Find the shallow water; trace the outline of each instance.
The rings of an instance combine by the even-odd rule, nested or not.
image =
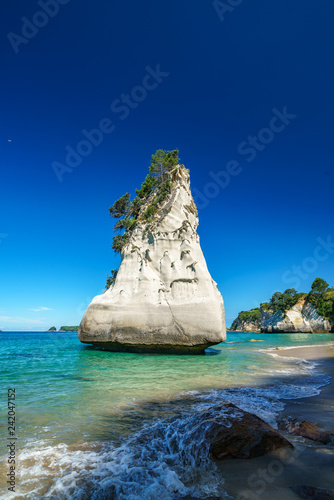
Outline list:
[[[0,352],[2,361],[1,386],[6,393],[8,387],[15,387],[18,425],[17,431],[20,472],[16,494],[10,494],[8,498],[36,499],[41,498],[62,498],[175,499],[190,494],[201,496],[210,495],[224,495],[223,481],[209,459],[205,435],[207,412],[213,417],[221,412],[218,405],[228,400],[260,416],[274,426],[276,413],[285,407],[282,398],[296,398],[319,393],[320,388],[328,383],[328,379],[314,363],[269,355],[261,350],[284,346],[321,345],[334,342],[333,334],[283,334],[229,333],[227,341],[209,350],[205,356],[184,356],[113,353],[99,350],[80,344],[75,333],[2,332],[0,338]],[[252,338],[263,342],[248,342]]]

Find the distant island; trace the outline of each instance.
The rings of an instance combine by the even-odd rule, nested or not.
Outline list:
[[[79,326],[61,326],[59,330],[59,332],[77,332],[79,328]]]
[[[79,326],[61,326],[58,332],[77,332],[79,328]],[[49,332],[57,332],[57,331],[56,327],[53,326],[46,331]]]
[[[272,296],[269,302],[261,303],[260,307],[245,311],[241,311],[238,316],[233,322],[229,330],[236,331],[270,333],[290,333],[294,332],[315,333],[327,333],[334,332],[334,288],[330,288],[327,282],[321,278],[316,278],[312,284],[310,292],[306,293],[299,293],[294,289],[288,289],[283,292],[275,292]]]

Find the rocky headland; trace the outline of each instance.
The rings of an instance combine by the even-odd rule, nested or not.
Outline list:
[[[242,311],[234,321],[231,326],[230,330],[235,331],[273,333],[291,333],[295,332],[310,333],[325,333],[334,332],[334,290],[328,286],[325,280],[319,278],[315,278],[310,293],[299,293],[293,289],[289,289],[282,293],[278,292],[274,294],[269,302],[261,304],[259,308],[252,309],[248,311]]]
[[[118,272],[114,271],[110,286],[105,293],[94,298],[84,314],[79,330],[79,341],[114,351],[180,353],[201,354],[207,347],[222,342],[226,337],[224,306],[222,297],[208,270],[197,233],[198,221],[197,210],[191,193],[189,171],[175,159],[175,152],[166,153],[160,150],[152,158],[150,173],[145,180],[134,201],[130,203],[128,192],[110,208],[111,215],[122,218],[115,227],[125,228],[125,233],[114,238],[113,248],[121,253],[121,262]]]

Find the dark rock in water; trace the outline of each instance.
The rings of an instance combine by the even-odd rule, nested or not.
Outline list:
[[[334,500],[334,492],[321,488],[310,486],[301,485],[299,486],[293,486],[291,487],[292,491],[293,491],[302,498],[308,500]]]
[[[285,417],[279,424],[279,429],[285,430],[291,434],[301,436],[319,442],[323,444],[328,444],[334,441],[334,436],[329,432],[324,431],[319,425],[311,423],[305,420],[299,421],[295,418]]]
[[[293,445],[267,423],[258,417],[242,410],[233,404],[229,403],[222,406],[222,417],[214,420],[209,429],[207,437],[210,441],[210,451],[214,459],[219,460],[235,458],[247,459],[263,455],[282,447],[288,447],[293,448]]]

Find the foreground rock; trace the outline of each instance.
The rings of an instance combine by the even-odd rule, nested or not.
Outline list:
[[[171,178],[173,186],[171,194],[163,202],[150,222],[139,220],[130,235],[129,241],[122,250],[120,267],[114,284],[102,295],[96,296],[84,314],[79,330],[79,338],[81,342],[98,346],[113,351],[187,353],[194,354],[203,353],[207,347],[222,342],[226,337],[223,299],[209,272],[199,243],[197,210],[191,194],[189,172],[179,164],[174,170]]]
[[[267,423],[258,417],[242,410],[233,404],[229,403],[222,406],[222,415],[221,419],[215,419],[209,429],[207,436],[210,442],[210,451],[214,459],[219,460],[239,458],[245,459],[252,458],[266,454],[282,447],[286,447],[293,448],[292,444]]]

